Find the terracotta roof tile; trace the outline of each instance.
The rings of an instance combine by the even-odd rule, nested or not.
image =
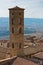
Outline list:
[[[40,65],[38,64],[33,62],[25,59],[21,58],[18,57],[13,63],[12,65]]]
[[[33,56],[38,58],[43,59],[43,52],[39,52],[39,53],[33,55]]]

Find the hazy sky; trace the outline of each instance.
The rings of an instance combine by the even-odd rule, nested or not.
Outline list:
[[[24,16],[30,18],[43,18],[43,0],[0,0],[0,17],[5,17],[9,16],[9,13],[8,8],[14,7],[17,6],[25,8],[25,12]]]

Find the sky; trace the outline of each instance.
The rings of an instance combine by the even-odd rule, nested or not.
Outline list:
[[[9,17],[9,10],[7,9],[17,6],[23,8],[25,8],[24,15],[25,18],[43,18],[43,0],[0,0],[0,17]]]

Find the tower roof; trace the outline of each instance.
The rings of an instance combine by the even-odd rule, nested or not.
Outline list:
[[[21,10],[26,10],[23,8],[19,8],[21,7],[15,6],[17,7],[9,8],[9,10],[14,10],[12,9],[16,10],[18,9]]]

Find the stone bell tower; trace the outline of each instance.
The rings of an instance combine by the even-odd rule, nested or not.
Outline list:
[[[19,56],[23,55],[23,51],[24,43],[24,9],[22,8],[20,8],[16,6],[17,7],[11,8],[9,10],[9,14],[10,26],[10,45],[12,57],[14,55],[18,55]]]

